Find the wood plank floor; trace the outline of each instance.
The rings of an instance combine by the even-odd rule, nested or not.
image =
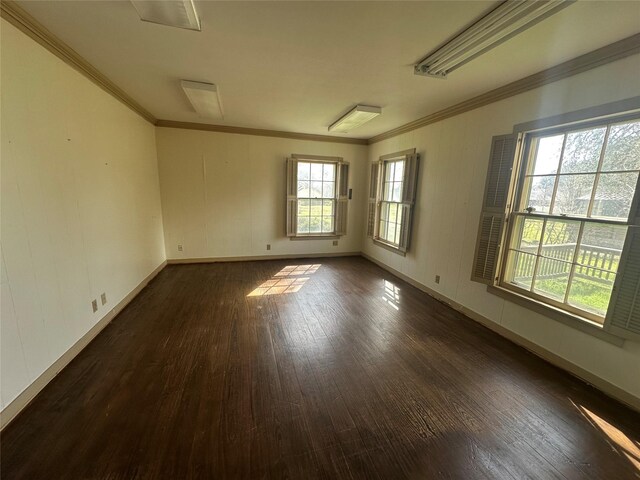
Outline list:
[[[346,258],[168,266],[36,399],[1,435],[1,479],[154,479],[213,478],[512,479],[640,479],[640,416],[576,379],[532,355],[361,258]]]

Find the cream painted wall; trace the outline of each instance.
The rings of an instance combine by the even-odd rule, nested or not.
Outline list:
[[[640,343],[628,341],[620,348],[488,293],[484,285],[470,281],[472,263],[492,136],[511,132],[515,124],[640,95],[640,56],[636,55],[555,83],[407,133],[370,146],[369,156],[370,162],[384,154],[415,147],[422,157],[419,178],[419,187],[411,250],[405,258],[379,247],[363,235],[363,252],[434,290],[640,398]],[[435,274],[441,275],[441,284],[435,284]]]
[[[156,132],[167,259],[171,259],[324,253],[357,252],[361,251],[362,214],[367,194],[365,190],[367,154],[367,146],[312,141],[166,128],[158,128]],[[349,203],[349,210],[347,235],[339,239],[339,246],[332,246],[332,240],[305,240],[293,241],[285,237],[285,158],[293,153],[343,157],[350,165],[350,186],[353,190],[353,198]],[[178,244],[183,245],[183,252],[177,251]],[[266,244],[271,244],[271,251],[266,250]]]
[[[0,398],[3,409],[156,268],[165,260],[154,127],[2,19],[1,94],[1,341]],[[91,299],[98,299],[99,311],[92,314]],[[102,307],[99,299],[102,292],[107,294],[108,303]]]

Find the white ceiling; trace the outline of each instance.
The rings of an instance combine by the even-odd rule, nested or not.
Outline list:
[[[21,6],[159,119],[218,124],[328,135],[327,126],[357,103],[381,106],[384,114],[348,135],[365,139],[538,71],[637,33],[640,29],[640,1],[579,1],[452,73],[446,81],[413,75],[412,65],[449,38],[496,5],[496,1],[354,2],[241,2],[195,1],[202,21],[201,33],[141,22],[130,1],[19,1]],[[224,121],[210,122],[199,117],[192,109],[180,87],[181,78],[218,84],[225,112]]]

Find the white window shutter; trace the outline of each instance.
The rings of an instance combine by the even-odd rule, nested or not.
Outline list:
[[[349,173],[349,163],[342,162],[337,164],[337,172],[338,178],[336,196],[335,231],[336,235],[346,235],[347,231],[348,207],[348,197],[349,189],[348,185]]]
[[[286,201],[286,236],[293,237],[297,235],[297,212],[298,208],[297,191],[297,170],[298,160],[291,158],[287,158],[286,163],[286,192],[287,196]]]
[[[618,336],[634,340],[640,340],[640,179],[639,177],[629,217],[630,224],[620,260],[610,302],[604,324],[604,329]]]
[[[401,229],[398,244],[398,250],[406,253],[408,250],[410,245],[412,214],[413,205],[408,203],[403,203],[400,205],[401,219]]]
[[[369,191],[368,206],[367,233],[367,237],[374,237],[376,225],[376,215],[379,178],[379,174],[381,166],[381,162],[378,161],[371,164],[370,185]]]
[[[417,184],[418,172],[419,155],[414,153],[415,154],[406,155],[405,160],[405,164],[403,174],[403,179],[402,202],[405,203],[409,203],[413,205],[415,201]]]
[[[500,246],[502,241],[513,168],[518,142],[518,136],[514,134],[493,137],[487,177],[478,233],[471,280],[487,284],[494,284],[499,262]]]

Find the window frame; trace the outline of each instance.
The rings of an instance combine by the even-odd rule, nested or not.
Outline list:
[[[380,190],[379,197],[376,208],[376,231],[375,240],[391,248],[396,249],[400,249],[400,233],[399,228],[401,229],[405,220],[402,214],[402,198],[405,188],[404,175],[400,181],[401,187],[398,201],[388,200],[384,200],[384,195],[385,183],[397,183],[397,181],[385,182],[386,171],[390,164],[402,162],[403,166],[403,173],[407,163],[405,155],[400,157],[386,159],[381,161]],[[380,236],[380,225],[382,221],[382,212],[383,204],[395,205],[396,209],[396,217],[401,214],[401,223],[393,222],[396,227],[394,235],[398,237],[398,242],[392,242],[387,239]],[[395,166],[394,168],[394,176],[395,174]]]
[[[336,159],[318,158],[312,158],[312,156],[294,156],[298,163],[298,167],[296,171],[296,188],[300,179],[298,177],[300,163],[318,164],[322,165],[329,164],[333,166],[334,171],[333,178],[333,197],[324,197],[317,198],[296,196],[298,203],[298,209],[300,200],[310,200],[309,209],[311,209],[311,200],[319,200],[323,202],[327,200],[332,200],[332,226],[333,228],[331,232],[316,232],[300,233],[298,230],[299,224],[298,220],[300,217],[296,211],[296,233],[294,238],[318,238],[337,237],[336,230],[336,219],[338,184],[338,173],[340,160]],[[312,188],[309,186],[309,193]],[[308,179],[309,184],[312,180]],[[324,180],[320,181],[324,184]]]
[[[625,220],[620,220],[574,215],[551,214],[557,190],[559,179],[562,175],[561,170],[563,157],[560,158],[557,171],[554,175],[554,188],[549,207],[549,213],[535,213],[522,210],[527,188],[527,175],[532,175],[536,151],[533,147],[536,139],[564,133],[562,154],[567,134],[602,127],[606,127],[603,143],[595,173],[588,172],[595,175],[587,212],[588,216],[592,211],[610,130],[615,125],[640,121],[640,111],[632,113],[616,114],[567,123],[547,126],[541,125],[537,122],[531,122],[524,126],[537,127],[529,129],[516,126],[513,131],[521,136],[522,146],[514,162],[512,180],[515,185],[507,204],[507,222],[505,234],[500,245],[501,257],[498,263],[497,281],[494,288],[503,289],[552,309],[556,309],[600,330],[604,327],[607,313],[601,316],[566,303],[576,267],[580,244],[584,227],[589,223],[619,225],[629,228],[633,225],[630,217],[635,199],[639,195],[640,177],[640,170],[629,170],[624,172],[639,172],[639,178],[636,183],[636,190],[631,200],[630,213]],[[512,240],[516,230],[517,217],[539,219],[543,221],[539,246],[542,245],[546,225],[549,219],[579,222],[579,230],[573,257],[569,263],[570,269],[566,292],[562,302],[534,292],[535,278],[535,270],[532,279],[532,287],[528,290],[512,284],[507,279]],[[536,254],[536,265],[539,265],[540,246]],[[620,253],[622,259],[624,246]]]
[[[410,247],[410,241],[413,212],[415,208],[415,198],[417,190],[420,157],[416,152],[416,148],[413,148],[380,156],[373,164],[378,170],[375,188],[375,200],[373,224],[373,230],[370,236],[375,244],[404,257]],[[390,203],[397,204],[398,212],[402,211],[402,223],[396,225],[396,229],[400,228],[401,236],[397,244],[380,237],[381,212],[383,203]],[[384,178],[388,164],[402,160],[404,163],[399,202],[389,202],[383,199]]]

